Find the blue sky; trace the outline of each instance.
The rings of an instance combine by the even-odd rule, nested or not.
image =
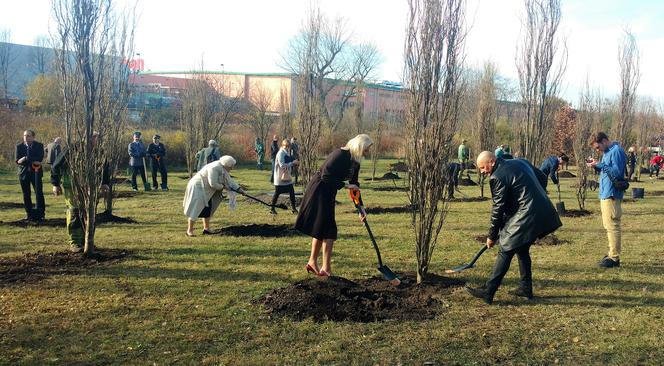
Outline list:
[[[207,69],[220,70],[223,63],[225,71],[265,72],[281,71],[277,65],[279,53],[299,28],[309,4],[309,0],[236,0],[208,1],[204,0],[176,1],[140,0],[138,7],[140,15],[136,48],[145,60],[145,67],[152,70],[188,70],[196,66],[202,58]],[[618,89],[618,46],[624,27],[630,27],[637,39],[641,54],[642,79],[638,92],[664,102],[664,76],[660,66],[664,58],[664,1],[646,0],[637,1],[599,0],[563,1],[562,34],[567,38],[569,53],[568,67],[564,80],[563,97],[576,104],[580,86],[588,76],[592,84],[602,89],[606,97],[616,96]],[[380,79],[399,81],[403,66],[402,55],[407,6],[405,0],[320,0],[320,6],[329,16],[344,16],[357,41],[374,41],[383,54],[384,62],[378,74]],[[468,64],[481,65],[486,58],[494,61],[504,76],[516,78],[514,59],[523,8],[522,0],[468,0],[468,23],[472,25],[466,47]],[[0,14],[0,27],[11,28],[14,43],[31,44],[36,36],[48,33],[53,24],[50,15],[50,1],[46,0],[3,1],[3,10]]]

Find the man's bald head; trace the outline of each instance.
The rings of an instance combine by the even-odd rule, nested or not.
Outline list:
[[[494,153],[489,151],[483,151],[478,155],[476,163],[477,163],[477,166],[481,173],[487,174],[491,174],[493,170],[493,166],[495,165],[496,157]]]

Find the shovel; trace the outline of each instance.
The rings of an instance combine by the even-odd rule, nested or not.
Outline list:
[[[402,282],[393,271],[387,266],[383,265],[379,249],[376,242],[367,220],[366,221],[366,217],[363,221],[371,240],[377,256],[378,264],[377,270],[382,274],[385,279],[389,281],[392,286],[397,286]],[[352,189],[348,191],[355,206],[358,210],[359,213],[363,211],[360,204],[360,191]]]
[[[273,205],[268,203],[248,194],[235,190],[231,189],[233,191],[253,200],[267,206],[271,207],[275,207],[286,210],[287,208],[286,204],[281,204]]]
[[[142,159],[143,161],[143,168],[145,180],[143,180],[144,187],[145,191],[151,191],[151,187],[149,183],[147,181],[147,166],[145,157],[144,155]],[[143,178],[142,176],[141,178]]]
[[[460,265],[444,271],[448,274],[455,273],[456,273],[466,269],[473,268],[475,263],[479,258],[488,248],[485,244],[482,247],[475,255],[469,263]]]
[[[565,207],[564,202],[561,201],[561,194],[560,189],[560,185],[558,182],[557,187],[558,197],[558,201],[556,204],[556,209],[559,214],[564,214],[566,210],[565,211]]]

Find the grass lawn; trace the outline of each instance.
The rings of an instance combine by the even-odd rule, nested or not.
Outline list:
[[[98,229],[96,238],[98,247],[131,249],[136,254],[125,261],[83,269],[80,273],[51,276],[39,282],[0,284],[0,364],[14,365],[83,364],[191,365],[196,364],[339,364],[383,365],[440,364],[663,364],[664,358],[664,252],[661,223],[664,218],[664,196],[649,196],[651,192],[664,192],[664,181],[647,181],[632,186],[645,188],[646,199],[623,204],[623,252],[621,269],[601,270],[595,264],[608,251],[596,193],[591,191],[587,206],[594,214],[585,218],[562,218],[564,226],[555,234],[565,242],[558,246],[534,246],[532,250],[536,300],[530,303],[511,297],[506,290],[515,287],[519,275],[516,259],[492,307],[471,298],[460,288],[444,299],[444,311],[436,319],[418,322],[342,323],[303,321],[267,317],[262,309],[251,304],[252,300],[273,289],[307,278],[303,267],[309,255],[310,239],[302,236],[274,238],[220,236],[185,238],[186,219],[181,206],[186,181],[184,172],[170,174],[170,192],[141,192],[134,197],[117,199],[115,215],[137,219],[139,224],[105,224]],[[487,232],[491,202],[453,203],[431,264],[431,272],[442,274],[446,268],[468,261],[480,246],[473,238]],[[375,255],[345,191],[338,192],[337,219],[340,235],[334,251],[333,272],[350,280],[376,275]],[[408,213],[368,216],[386,263],[395,271],[415,270],[415,251]],[[27,253],[65,251],[65,228],[20,228],[0,223],[0,257],[22,256]],[[287,210],[272,218],[267,208],[238,199],[238,209],[232,213],[224,204],[212,220],[213,229],[249,223],[290,224],[296,218]],[[253,193],[272,191],[266,171],[258,172],[247,165],[232,172]],[[405,192],[362,190],[366,206],[400,206],[408,204]],[[476,286],[489,275],[496,252],[495,248],[481,257],[476,268],[453,275]],[[12,171],[0,175],[0,202],[21,203],[20,187]],[[65,217],[63,199],[47,194],[47,218]],[[566,208],[577,208],[571,179],[561,180]],[[1,209],[0,220],[6,223],[24,217],[22,208]],[[479,196],[479,187],[459,187],[469,196]],[[392,181],[363,184],[363,188],[393,185]],[[379,173],[387,172],[387,161],[380,161]],[[362,180],[370,175],[369,163],[365,163]],[[123,184],[118,189],[129,192],[131,186]]]

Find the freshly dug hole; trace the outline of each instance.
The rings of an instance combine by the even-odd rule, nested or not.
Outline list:
[[[417,285],[415,273],[398,274],[402,282],[398,287],[391,286],[389,282],[378,276],[367,279],[351,280],[340,277],[313,277],[270,292],[266,295],[254,300],[254,304],[263,305],[267,313],[272,316],[284,316],[298,321],[310,318],[317,322],[332,321],[374,322],[392,319],[417,321],[431,319],[443,312],[442,303],[444,296],[450,294],[453,288],[462,286],[464,281],[430,274],[425,282]]]

